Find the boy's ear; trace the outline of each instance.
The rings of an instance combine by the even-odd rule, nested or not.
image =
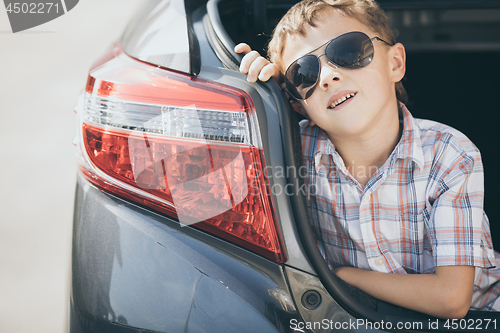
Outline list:
[[[404,46],[400,43],[397,43],[391,47],[391,82],[398,82],[402,80],[405,74],[406,70],[406,54]]]
[[[293,109],[297,112],[302,115],[309,120],[309,124],[310,126],[314,126],[315,124],[310,118],[307,114],[306,110],[304,108],[301,103],[301,102],[294,100],[290,100],[290,103]]]

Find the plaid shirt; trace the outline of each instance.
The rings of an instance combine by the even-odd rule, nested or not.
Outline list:
[[[471,309],[500,310],[500,301],[495,302],[500,294],[500,269],[491,269],[497,265],[492,244],[488,220],[483,210],[483,168],[479,151],[467,137],[451,127],[428,120],[415,119],[402,104],[401,120],[403,127],[402,137],[385,164],[379,168],[364,188],[350,173],[325,132],[316,126],[309,126],[307,121],[301,121],[303,157],[308,173],[306,181],[309,212],[320,250],[330,268],[349,266],[383,272],[403,274],[435,272],[435,266],[458,265],[476,266],[474,293]]]

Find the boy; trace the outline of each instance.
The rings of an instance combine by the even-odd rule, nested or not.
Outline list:
[[[234,51],[245,54],[240,67],[241,73],[248,73],[248,81],[275,79],[285,81],[285,92],[291,96],[291,106],[309,120],[301,122],[303,158],[308,171],[306,182],[318,190],[308,194],[308,207],[320,250],[330,268],[340,278],[379,299],[441,318],[463,318],[469,309],[500,310],[500,271],[491,269],[497,265],[491,242],[489,223],[483,211],[483,170],[479,151],[463,134],[443,124],[413,118],[404,105],[405,93],[400,81],[405,73],[405,51],[403,45],[396,43],[386,16],[373,0],[304,0],[290,9],[277,26],[269,46],[270,62],[244,44],[237,45]]]

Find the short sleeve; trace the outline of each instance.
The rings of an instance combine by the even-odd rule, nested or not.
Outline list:
[[[474,151],[463,152],[457,146],[449,145],[447,149],[439,155],[439,159],[435,161],[431,175],[433,185],[429,197],[432,207],[428,215],[427,226],[427,233],[430,243],[435,266],[460,265],[466,265],[487,268],[495,267],[495,257],[492,244],[489,223],[483,209],[484,195],[484,183],[483,168],[480,154],[476,147]]]

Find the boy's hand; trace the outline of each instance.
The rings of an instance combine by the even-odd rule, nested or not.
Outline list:
[[[281,76],[278,66],[260,55],[257,51],[251,49],[249,45],[241,42],[240,44],[236,45],[234,49],[236,53],[243,53],[244,55],[240,65],[240,73],[247,74],[247,81],[251,83],[256,82],[258,79],[262,81],[268,81],[272,76],[278,84],[284,80],[280,80]],[[294,110],[301,114],[309,120],[309,125],[314,127],[315,123],[310,119],[305,110],[299,102],[291,99],[285,91],[285,95],[289,99],[290,103]],[[285,87],[285,83],[284,82],[280,86],[283,91]]]
[[[280,71],[276,65],[260,55],[257,51],[251,50],[250,46],[244,43],[239,43],[241,44],[236,45],[234,49],[236,53],[241,53],[245,54],[241,62],[240,67],[240,72],[244,74],[248,74],[247,81],[252,83],[257,81],[257,79],[262,81],[266,81],[273,77],[279,83]]]

